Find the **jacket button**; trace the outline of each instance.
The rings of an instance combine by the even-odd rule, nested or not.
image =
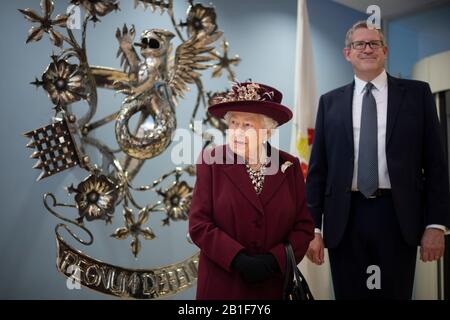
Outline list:
[[[350,193],[351,192],[351,188],[347,187],[345,190],[346,193]]]

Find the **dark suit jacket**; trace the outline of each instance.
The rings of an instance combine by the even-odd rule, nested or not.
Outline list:
[[[284,152],[279,151],[280,165],[289,160],[293,164],[283,172],[279,169],[276,175],[266,175],[262,193],[258,196],[254,190],[244,164],[221,164],[211,163],[211,157],[223,156],[222,163],[228,155],[235,156],[227,146],[220,146],[213,149],[210,156],[206,150],[203,154],[204,162],[197,165],[197,178],[189,214],[189,231],[191,239],[201,250],[198,272],[197,299],[281,299],[282,294],[283,276],[285,268],[285,252],[283,243],[288,240],[293,245],[297,262],[302,259],[313,236],[314,223],[306,205],[304,180],[298,159]],[[238,272],[231,269],[231,264],[237,253],[242,250],[251,255],[269,252],[273,254],[278,262],[281,273],[267,281],[255,284],[246,284]],[[272,147],[271,158],[277,154]],[[231,159],[231,163],[237,159]]]
[[[386,153],[388,170],[391,184],[394,206],[404,239],[411,245],[417,245],[426,225],[431,224],[448,225],[449,203],[448,171],[434,99],[428,84],[420,81],[398,79],[388,75],[388,101],[386,139]],[[349,214],[354,161],[353,140],[352,107],[354,82],[343,87],[334,90],[322,96],[319,103],[315,132],[306,185],[308,206],[315,221],[316,227],[321,228],[323,215],[323,233],[326,246],[332,249],[338,245],[344,233]]]

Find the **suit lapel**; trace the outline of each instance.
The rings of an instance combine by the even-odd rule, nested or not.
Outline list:
[[[387,110],[386,145],[387,146],[391,137],[397,116],[400,109],[401,105],[403,99],[404,89],[396,80],[396,79],[388,75],[388,105]],[[354,82],[342,88],[343,113],[342,113],[346,134],[351,146],[353,151],[354,144],[353,135],[352,105],[353,101]]]
[[[343,97],[342,96],[343,109],[342,113],[346,134],[352,151],[354,149],[353,128],[353,118],[352,111],[353,97],[354,85],[354,81],[350,84],[349,84],[342,89],[342,93]]]
[[[403,99],[404,89],[396,80],[396,79],[388,75],[388,97],[387,114],[386,137],[386,146],[388,146],[389,140],[392,134],[396,119],[401,106],[402,101]]]
[[[286,177],[285,173],[281,172],[280,168],[282,164],[286,161],[280,157],[280,154],[278,149],[272,147],[268,143],[267,148],[268,154],[270,158],[270,168],[267,172],[273,174],[266,174],[264,180],[264,186],[262,191],[259,197],[263,205],[266,205],[278,190],[280,190],[280,186],[283,182]],[[275,172],[271,172],[269,171],[275,170]]]
[[[286,177],[286,173],[282,173],[280,169],[278,169],[276,174],[272,175],[266,175],[265,177],[264,186],[260,196],[261,201],[264,206],[268,204],[268,203],[278,190],[280,190],[280,186],[283,182]]]
[[[263,214],[264,212],[262,204],[259,198],[254,189],[247,172],[242,158],[234,154],[231,150],[227,144],[225,147],[225,155],[227,164],[223,165],[224,170],[223,170],[226,175],[233,184],[252,205],[259,211]]]
[[[258,196],[255,191],[249,177],[244,164],[242,164],[242,159],[231,151],[227,145],[225,148],[225,153],[227,158],[226,162],[231,164],[224,164],[224,172],[229,179],[233,184],[250,203],[259,211],[264,215],[264,205],[266,205],[280,188],[280,186],[284,181],[286,177],[286,173],[284,173],[279,169],[285,160],[280,157],[280,154],[278,149],[272,147],[268,143],[267,148],[268,154],[270,158],[271,170],[275,170],[274,174],[269,174],[265,176],[263,189],[260,195]]]

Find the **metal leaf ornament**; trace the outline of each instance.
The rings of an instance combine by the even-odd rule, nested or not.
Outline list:
[[[173,264],[147,270],[128,269],[108,264],[87,256],[67,243],[60,232],[62,228],[81,245],[92,245],[94,237],[90,229],[92,223],[103,221],[108,224],[118,219],[117,212],[121,213],[123,225],[108,233],[114,240],[130,240],[129,249],[136,259],[143,250],[143,240],[156,240],[158,230],[149,227],[151,217],[162,215],[162,225],[187,220],[193,189],[186,177],[195,177],[195,165],[162,169],[155,180],[136,186],[133,182],[147,161],[159,156],[168,150],[177,126],[177,113],[179,108],[187,108],[185,98],[187,92],[194,89],[195,99],[188,128],[195,134],[193,122],[197,121],[224,130],[224,123],[212,118],[206,113],[208,101],[218,93],[204,90],[204,71],[213,69],[213,77],[219,77],[222,69],[234,80],[234,73],[231,67],[238,64],[237,58],[229,59],[227,55],[228,44],[222,43],[224,55],[219,54],[216,47],[222,35],[216,23],[217,15],[214,7],[195,3],[191,0],[183,20],[175,18],[172,0],[135,0],[135,9],[150,9],[169,16],[173,28],[169,30],[156,27],[137,31],[134,25],[128,22],[115,28],[111,32],[116,39],[112,48],[104,49],[117,51],[120,68],[91,65],[87,37],[98,29],[88,27],[99,23],[120,10],[118,0],[73,0],[66,2],[79,8],[83,13],[80,32],[74,32],[67,23],[73,19],[72,13],[53,15],[55,5],[53,0],[40,0],[40,12],[32,8],[18,9],[32,25],[26,38],[26,43],[39,41],[48,33],[51,43],[50,62],[32,83],[47,95],[54,114],[50,122],[24,134],[29,140],[27,147],[35,149],[31,157],[38,160],[34,167],[41,170],[39,180],[78,167],[86,172],[83,178],[67,187],[72,203],[62,203],[51,193],[46,193],[43,198],[45,209],[60,220],[55,229],[57,244],[57,269],[70,278],[69,262],[76,259],[90,270],[83,273],[95,277],[94,270],[98,271],[99,279],[81,277],[80,281],[85,286],[106,294],[127,298],[150,299],[175,294],[195,284],[199,253]],[[97,109],[101,104],[97,89],[108,89],[124,99],[116,106],[107,105],[109,113],[99,116]],[[117,143],[111,146],[96,135],[95,130],[112,123],[111,134]],[[146,200],[154,196],[148,204],[137,201],[136,194],[144,192]],[[204,146],[213,142],[211,138],[202,134]],[[58,210],[72,210],[76,215],[63,214]],[[214,86],[213,81],[208,81],[208,86]],[[88,237],[79,236],[81,231]]]

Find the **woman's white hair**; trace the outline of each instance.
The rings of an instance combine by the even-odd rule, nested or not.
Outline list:
[[[278,127],[278,122],[271,118],[265,115],[260,114],[256,114],[261,117],[263,125],[264,128],[268,130],[272,130]],[[232,115],[232,111],[228,111],[224,116],[224,118],[227,123],[228,124]]]

